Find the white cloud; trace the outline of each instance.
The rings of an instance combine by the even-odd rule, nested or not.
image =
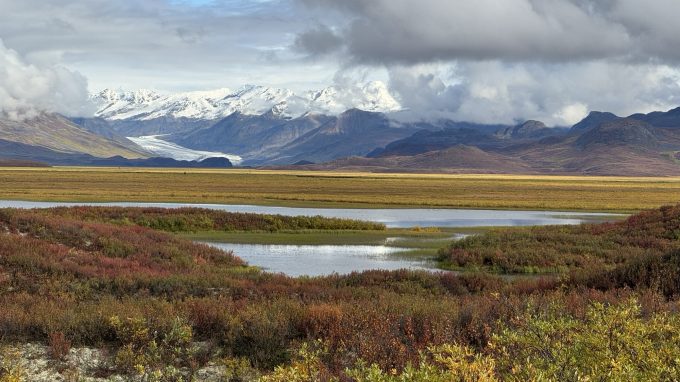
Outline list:
[[[31,118],[42,112],[55,112],[70,116],[82,116],[90,113],[87,88],[87,80],[81,75],[59,66],[40,66],[26,62],[17,52],[6,47],[0,39],[0,115],[6,118],[15,119]]]
[[[570,125],[588,110],[612,111],[623,115],[646,111],[667,109],[680,105],[680,38],[680,23],[674,22],[680,12],[680,1],[674,0],[419,0],[296,0],[322,15],[335,12],[345,16],[325,19],[340,41],[336,46],[335,57],[344,65],[386,67],[390,73],[390,85],[414,118],[450,118],[485,123],[513,123],[528,119],[540,119],[551,125]],[[315,28],[304,33],[307,38],[324,28]]]
[[[509,64],[498,61],[456,63],[448,73],[440,69],[428,72],[425,66],[408,67],[395,67],[390,72],[390,85],[404,106],[411,110],[410,117],[420,119],[435,119],[444,118],[481,123],[501,123],[512,124],[531,119],[538,119],[552,126],[568,126],[577,122],[591,110],[609,111],[622,115],[659,110],[666,110],[680,105],[680,72],[672,67],[646,64],[618,64],[601,61],[582,63],[557,64],[519,63]]]
[[[307,28],[320,25],[316,20],[306,18],[304,9],[288,0],[216,0],[212,1],[138,0],[90,0],[84,1],[62,0],[0,0],[0,35],[6,43],[25,57],[61,56],[63,64],[86,75],[94,92],[106,87],[149,88],[171,91],[201,90],[223,87],[235,88],[251,83],[302,90],[327,85],[336,69],[336,62],[326,63],[321,68],[319,62],[312,63],[287,49],[293,46],[297,35]],[[313,41],[304,46],[313,46]]]
[[[560,121],[567,126],[571,126],[577,123],[587,116],[589,112],[587,105],[580,103],[568,104],[552,116],[558,121]]]
[[[144,1],[0,0],[0,37],[22,57],[23,66],[51,74],[42,81],[59,82],[74,74],[51,66],[55,61],[86,74],[94,91],[104,87],[149,88],[172,91],[235,87],[248,83],[302,90],[324,87],[334,82],[344,89],[389,75],[390,85],[405,106],[421,117],[434,118],[444,116],[481,122],[510,123],[525,119],[541,119],[550,124],[569,124],[584,108],[626,113],[679,106],[680,24],[674,21],[680,10],[679,0],[303,0],[162,0]],[[12,88],[12,97],[3,83],[2,103],[17,105],[32,97],[20,96],[24,87]],[[78,93],[83,79],[73,81],[71,93]],[[342,79],[345,73],[357,70],[366,74]],[[69,110],[65,105],[48,105],[50,109]]]

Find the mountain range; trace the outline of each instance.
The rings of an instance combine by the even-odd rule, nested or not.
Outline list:
[[[568,129],[547,129],[535,120],[512,127],[500,129],[494,134],[484,134],[468,128],[453,128],[436,131],[422,131],[392,143],[361,158],[345,158],[322,164],[302,166],[309,169],[329,169],[381,171],[442,172],[460,173],[465,172],[547,174],[634,175],[644,176],[663,175],[680,175],[680,108],[665,112],[638,114],[623,118],[609,113],[593,112],[581,122]]]
[[[284,89],[248,86],[233,92],[226,89],[166,95],[151,91],[103,91],[91,96],[99,108],[94,118],[68,118],[53,114],[44,114],[30,120],[16,121],[0,118],[0,159],[35,160],[54,164],[196,166],[229,166],[233,163],[246,166],[310,169],[359,169],[371,171],[531,173],[622,175],[680,175],[680,109],[621,117],[607,112],[593,112],[572,127],[557,128],[532,120],[512,125],[486,125],[448,120],[403,122],[400,114],[401,106],[382,83],[374,82],[350,91],[335,87],[300,94]]]
[[[260,115],[269,112],[281,117],[296,118],[308,113],[327,114],[335,115],[352,108],[358,108],[366,111],[389,112],[401,110],[401,106],[389,92],[386,85],[379,81],[372,81],[360,87],[350,89],[334,86],[317,91],[309,91],[298,94],[288,89],[281,89],[252,85],[243,86],[236,91],[226,89],[168,94],[147,90],[128,91],[106,89],[92,96],[91,99],[98,109],[95,116],[108,120],[126,120],[147,121],[167,118],[197,120],[218,120],[236,113],[248,115]]]

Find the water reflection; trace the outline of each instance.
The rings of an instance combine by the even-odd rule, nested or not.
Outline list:
[[[317,246],[305,245],[268,245],[205,243],[224,250],[230,251],[250,264],[274,273],[283,273],[290,276],[321,276],[335,273],[342,274],[378,269],[387,270],[410,269],[432,269],[433,264],[425,260],[416,260],[396,255],[398,253],[408,251],[407,249],[383,246],[335,245],[321,245]]]

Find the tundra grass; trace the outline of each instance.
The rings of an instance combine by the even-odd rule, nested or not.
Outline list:
[[[56,168],[0,168],[0,199],[13,200],[81,202],[158,202],[244,204],[303,207],[374,208],[380,207],[403,208],[431,207],[444,208],[514,209],[632,212],[680,202],[680,178],[645,178],[554,176],[394,174],[252,170],[145,169],[60,167]]]

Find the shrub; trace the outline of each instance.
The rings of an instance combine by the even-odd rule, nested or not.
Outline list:
[[[227,382],[244,382],[255,381],[261,376],[257,369],[253,368],[250,362],[247,358],[225,358],[221,363],[224,368],[223,379]]]
[[[492,338],[490,348],[498,363],[498,372],[515,380],[543,380],[566,381],[605,380],[647,381],[678,380],[680,376],[680,361],[677,357],[680,351],[680,321],[678,317],[660,314],[648,319],[642,318],[639,305],[633,300],[617,306],[609,306],[599,303],[594,304],[588,309],[584,322],[555,311],[537,315],[528,314],[516,320],[515,325],[502,330]]]
[[[194,357],[197,350],[192,343],[193,337],[191,327],[178,318],[174,320],[171,328],[165,333],[150,329],[144,319],[129,318],[124,320],[114,316],[109,320],[116,333],[117,337],[122,345],[115,357],[115,363],[118,370],[130,375],[136,375],[144,380],[163,381],[190,381],[196,368]],[[189,372],[183,372],[181,368],[188,368]]]
[[[5,347],[0,349],[0,382],[21,382],[25,381],[26,373],[24,365],[21,359],[20,353],[15,349]]]
[[[54,359],[60,361],[64,361],[69,352],[71,347],[71,343],[62,332],[53,332],[49,334],[48,339],[49,355]]]
[[[339,380],[336,377],[332,376],[326,368],[320,358],[323,351],[323,343],[316,343],[311,347],[307,344],[303,344],[291,365],[277,367],[274,372],[261,378],[258,382],[309,382],[313,381],[324,382],[335,382]]]

